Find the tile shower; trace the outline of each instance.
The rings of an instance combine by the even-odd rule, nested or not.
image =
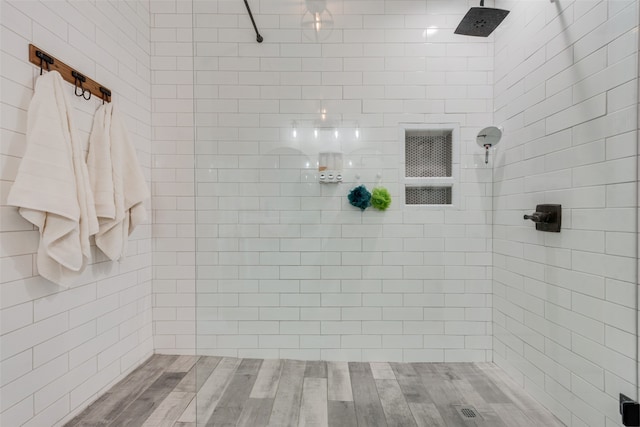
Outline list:
[[[127,260],[117,265],[96,257],[81,285],[62,292],[40,279],[32,264],[38,235],[8,207],[2,206],[2,300],[1,373],[2,424],[39,426],[47,419],[62,424],[153,353],[322,360],[428,362],[493,361],[567,425],[618,426],[617,393],[637,396],[637,257],[638,1],[495,1],[512,14],[489,39],[455,36],[452,31],[473,2],[432,0],[327,1],[334,25],[318,42],[300,27],[308,5],[299,0],[263,0],[250,2],[265,42],[258,44],[242,1],[148,1],[123,2],[2,1],[2,205],[23,150],[26,109],[37,71],[25,61],[27,44],[33,41],[110,84],[134,134],[138,153],[152,188],[153,219],[134,234]],[[459,139],[453,142],[454,207],[405,206],[404,127],[459,126]],[[388,187],[394,201],[386,212],[350,207],[346,193],[357,184]],[[562,203],[565,215],[561,234],[536,232],[522,217],[540,203]],[[344,154],[344,184],[318,184],[318,152],[338,151]],[[475,140],[478,130],[492,124],[504,126],[502,144],[490,153],[488,166]],[[78,121],[86,140],[91,124],[92,106],[78,102]]]
[[[491,169],[485,165],[473,138],[479,126],[491,122],[493,45],[485,39],[460,39],[446,29],[466,10],[466,4],[337,2],[329,6],[336,26],[322,43],[311,42],[299,28],[305,5],[301,2],[260,2],[258,20],[265,43],[256,44],[242,2],[194,2],[194,73],[177,71],[190,83],[194,77],[196,140],[196,296],[186,302],[197,305],[197,319],[177,319],[171,310],[193,291],[178,292],[172,283],[156,306],[169,316],[154,318],[159,347],[171,353],[183,345],[185,329],[194,337],[186,349],[196,346],[200,352],[230,356],[343,360],[444,361],[491,360]],[[404,206],[403,136],[398,127],[405,123],[460,124],[459,140],[455,141],[458,202],[454,208]],[[385,213],[371,209],[361,212],[347,204],[347,191],[358,184],[387,186],[395,200]],[[318,151],[341,151],[344,156],[344,183],[337,185],[318,185]],[[155,42],[156,50],[189,53],[174,40]],[[174,253],[176,245],[168,243],[162,246]],[[158,182],[157,189],[175,186]],[[159,78],[171,73],[161,69]],[[357,139],[352,128],[361,129]],[[174,157],[172,153],[153,158]],[[156,128],[157,135],[168,133]],[[293,137],[294,122],[298,135]]]

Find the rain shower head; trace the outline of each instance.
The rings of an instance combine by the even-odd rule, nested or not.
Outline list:
[[[454,32],[456,34],[466,35],[470,36],[487,37],[491,34],[504,19],[509,14],[508,10],[484,7],[484,0],[481,0],[480,5],[482,7],[472,7],[464,17]]]

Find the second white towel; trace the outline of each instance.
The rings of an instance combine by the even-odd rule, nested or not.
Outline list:
[[[138,225],[146,219],[146,211],[142,202],[149,197],[149,192],[134,149],[118,112],[114,110],[113,105],[109,103],[101,106],[96,113],[90,138],[89,150],[87,162],[99,225],[99,230],[95,237],[96,245],[112,260],[120,259],[125,253],[128,237]]]

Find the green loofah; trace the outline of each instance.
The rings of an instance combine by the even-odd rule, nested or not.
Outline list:
[[[390,206],[391,202],[391,197],[387,189],[383,187],[375,187],[372,191],[371,205],[375,208],[382,210],[386,210]]]
[[[371,194],[364,185],[360,185],[349,192],[348,199],[350,204],[361,209],[361,210],[365,210],[369,206],[371,206]]]

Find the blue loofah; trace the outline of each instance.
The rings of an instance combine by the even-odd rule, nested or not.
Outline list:
[[[360,185],[349,192],[348,199],[350,204],[363,210],[364,210],[371,205],[371,194],[364,185]]]

